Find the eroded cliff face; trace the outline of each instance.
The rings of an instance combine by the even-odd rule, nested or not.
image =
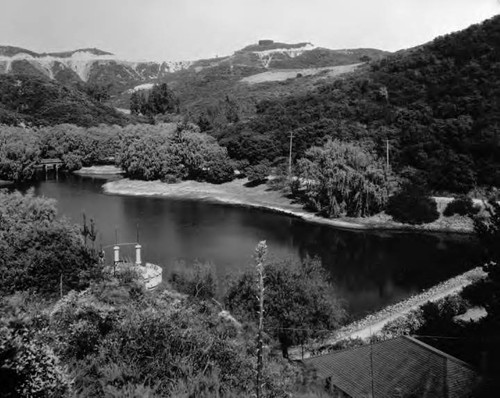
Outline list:
[[[0,47],[0,73],[7,74],[13,73],[41,75],[62,83],[75,82],[111,84],[122,89],[133,87],[142,82],[160,79],[166,74],[173,73],[191,66],[192,62],[147,62],[123,60],[113,54],[96,49],[85,49],[62,53],[46,53],[40,54],[24,49],[13,47]]]

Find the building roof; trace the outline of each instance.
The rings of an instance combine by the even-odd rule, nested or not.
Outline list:
[[[328,379],[329,383],[353,398],[364,397],[378,397],[382,398],[401,397],[468,397],[473,386],[478,377],[477,373],[466,363],[458,359],[409,336],[402,336],[397,338],[373,344],[335,352],[302,360],[305,365],[315,369],[320,379]]]

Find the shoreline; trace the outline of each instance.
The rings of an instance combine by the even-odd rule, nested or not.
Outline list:
[[[364,339],[369,338],[371,334],[378,332],[388,323],[398,318],[407,314],[411,311],[420,307],[427,302],[434,302],[459,292],[469,285],[480,279],[486,277],[486,273],[482,269],[482,267],[477,267],[451,278],[404,300],[393,305],[387,307],[358,321],[356,321],[339,330],[332,341],[334,343],[347,338],[359,338]]]
[[[472,220],[460,216],[442,217],[432,223],[421,225],[409,225],[396,222],[383,213],[371,217],[355,219],[350,218],[336,219],[329,219],[318,216],[303,209],[301,204],[294,203],[277,191],[271,190],[265,185],[250,188],[245,186],[246,179],[233,181],[219,185],[193,181],[184,181],[172,184],[155,181],[132,180],[124,178],[103,184],[103,189],[106,194],[132,196],[159,197],[175,199],[201,200],[216,203],[264,210],[291,216],[309,222],[326,225],[341,229],[360,231],[387,231],[394,232],[471,234],[473,230]],[[450,199],[446,198],[436,198],[438,203],[438,210],[441,214]]]
[[[466,287],[477,281],[486,277],[486,273],[482,269],[482,267],[476,267],[462,274],[451,278],[407,299],[392,305],[386,307],[357,321],[351,323],[341,328],[337,331],[333,332],[331,336],[304,349],[304,357],[321,355],[320,352],[327,351],[329,347],[334,345],[342,341],[352,339],[360,339],[365,341],[382,330],[385,325],[404,316],[428,302],[434,302],[461,292]],[[293,347],[294,356],[301,352],[301,347]]]
[[[102,166],[97,166],[83,167],[78,170],[73,171],[73,174],[88,176],[102,175],[103,176],[118,176],[123,174],[123,170],[117,166],[111,165],[100,165]]]

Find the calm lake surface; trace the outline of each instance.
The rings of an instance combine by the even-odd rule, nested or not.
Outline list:
[[[296,259],[318,256],[335,281],[339,294],[346,302],[350,315],[357,317],[404,299],[422,290],[476,266],[477,245],[471,237],[461,235],[347,231],[305,222],[295,218],[264,211],[191,200],[176,200],[161,198],[120,196],[103,194],[102,186],[106,179],[63,174],[58,180],[37,181],[33,186],[36,195],[57,199],[59,215],[66,216],[75,223],[82,224],[82,212],[95,220],[99,235],[96,242],[105,246],[114,244],[116,229],[119,242],[135,242],[138,224],[140,241],[143,247],[143,260],[161,265],[167,273],[172,267],[191,266],[196,261],[208,261],[214,264],[222,284],[225,274],[243,269],[252,263],[254,249],[259,241],[266,239],[271,257],[291,257]],[[124,255],[133,258],[132,246],[122,251]],[[112,254],[108,248],[106,256],[111,260]]]

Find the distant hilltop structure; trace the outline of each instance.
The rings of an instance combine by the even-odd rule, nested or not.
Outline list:
[[[259,40],[258,43],[259,46],[263,46],[270,45],[274,44],[274,40],[266,39],[262,39],[264,40]]]

